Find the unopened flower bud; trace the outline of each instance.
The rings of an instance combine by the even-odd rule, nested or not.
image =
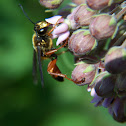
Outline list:
[[[119,46],[115,46],[111,48],[110,48],[108,52],[105,57],[105,69],[109,72],[113,74],[118,74],[122,72],[126,71],[126,48],[123,48]]]
[[[64,0],[39,0],[40,4],[48,8],[53,9],[58,8],[63,1]]]
[[[79,8],[79,6],[75,7],[77,8],[74,8],[72,12],[70,12],[72,13],[67,16],[67,21],[66,19],[67,23],[68,25],[69,23],[69,27],[72,29],[77,29],[78,27],[74,19],[74,16],[77,11]]]
[[[78,64],[74,69],[72,72],[72,79],[74,82],[78,82],[75,84],[81,85],[90,84],[93,80],[95,76],[96,72],[96,69],[94,65],[92,65],[81,62],[82,63],[78,63]],[[80,82],[82,83],[79,83]]]
[[[74,32],[73,33],[69,39],[68,43],[68,47],[74,54],[75,55],[83,55],[89,52],[94,49],[97,45],[97,43],[94,37],[92,37],[89,31],[80,29]]]
[[[110,5],[111,4],[111,0],[86,0],[88,6],[93,9],[95,10],[99,10],[105,8],[105,7]]]
[[[95,13],[96,15],[96,12],[89,8],[88,8],[86,4],[83,4],[79,5],[79,6],[74,16],[74,19],[77,25],[77,27],[86,26],[88,26],[93,18],[92,17]]]
[[[117,25],[116,19],[114,18],[115,17],[107,14],[100,14],[102,15],[97,15],[91,22],[89,26],[90,31],[93,37],[94,37],[98,40],[100,40],[108,38],[113,37],[113,36],[115,33]]]
[[[86,0],[87,4],[91,9],[96,10],[100,10],[106,7],[110,6],[114,3],[118,3],[123,1],[125,0]]]
[[[97,94],[99,96],[107,98],[108,97],[116,95],[115,94],[114,90],[115,84],[115,80],[116,82],[115,76],[113,76],[107,72],[103,72],[105,73],[102,73],[96,78],[95,87],[94,87]]]
[[[78,5],[86,3],[86,0],[72,0],[72,2]]]
[[[125,91],[125,95],[126,93],[126,72],[122,72],[124,73],[118,74],[116,82],[116,86],[117,90],[121,91]]]

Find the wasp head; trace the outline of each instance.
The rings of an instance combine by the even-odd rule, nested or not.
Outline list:
[[[38,33],[36,34],[43,35],[47,33],[47,28],[48,30],[49,23],[48,23],[44,21],[40,21],[36,23],[34,27],[34,31]]]

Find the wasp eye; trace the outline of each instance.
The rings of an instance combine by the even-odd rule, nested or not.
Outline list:
[[[43,32],[44,30],[45,29],[40,29],[40,32]]]

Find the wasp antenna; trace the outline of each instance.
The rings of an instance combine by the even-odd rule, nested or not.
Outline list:
[[[22,10],[24,14],[29,20],[31,23],[35,24],[28,16],[24,10],[22,5],[20,3],[19,5]]]

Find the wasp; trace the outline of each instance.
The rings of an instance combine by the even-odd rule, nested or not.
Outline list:
[[[59,23],[57,23],[52,27],[53,28],[49,30],[49,29],[51,25],[51,24],[45,21],[39,21],[36,23],[35,23],[28,17],[21,4],[18,5],[21,7],[21,8],[26,17],[30,20],[30,22],[34,24],[34,33],[32,38],[32,42],[34,51],[33,60],[33,75],[36,79],[35,75],[36,77],[37,67],[36,69],[37,65],[37,60],[38,62],[39,70],[40,74],[42,87],[44,86],[43,77],[42,66],[41,61],[47,59],[51,59],[51,60],[48,65],[47,72],[55,79],[59,81],[64,81],[64,78],[66,78],[70,80],[66,75],[62,74],[57,65],[56,66],[57,58],[57,54],[54,52],[58,52],[57,51],[65,46],[66,46],[67,42],[64,42],[66,43],[57,49],[54,49],[53,46],[53,42],[51,36],[51,32],[54,30],[55,26]]]

